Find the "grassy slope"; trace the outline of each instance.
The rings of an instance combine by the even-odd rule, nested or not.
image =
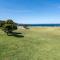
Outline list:
[[[20,37],[8,36],[0,30],[0,60],[60,60],[60,28],[39,28],[35,29],[37,28],[33,28],[29,30],[21,30],[19,31],[18,29],[18,31],[23,33],[24,37]]]

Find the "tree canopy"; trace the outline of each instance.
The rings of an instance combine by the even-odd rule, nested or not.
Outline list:
[[[7,34],[12,32],[12,31],[17,29],[17,25],[14,23],[12,19],[8,19],[2,23],[1,24],[2,30],[7,33]]]

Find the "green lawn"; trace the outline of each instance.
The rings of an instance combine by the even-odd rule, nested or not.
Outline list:
[[[32,28],[27,30],[22,30],[18,29],[17,32],[21,32],[23,34],[20,34],[24,36],[25,37],[15,36],[7,36],[4,32],[0,30],[0,60],[60,60],[60,28],[38,28],[40,29],[36,28]]]

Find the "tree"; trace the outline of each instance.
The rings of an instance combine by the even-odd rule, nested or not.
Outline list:
[[[12,32],[12,31],[17,29],[17,25],[12,21],[14,20],[8,19],[8,20],[4,22],[6,23],[4,23],[2,28],[4,32],[6,32],[8,36],[10,32],[11,34]]]
[[[5,21],[0,20],[0,27],[2,27],[4,25]]]

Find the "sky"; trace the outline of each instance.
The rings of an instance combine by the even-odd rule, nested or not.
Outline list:
[[[53,24],[57,23],[60,23],[60,0],[0,0],[0,20],[12,19],[13,20],[18,23],[31,24],[44,24],[55,23]]]

